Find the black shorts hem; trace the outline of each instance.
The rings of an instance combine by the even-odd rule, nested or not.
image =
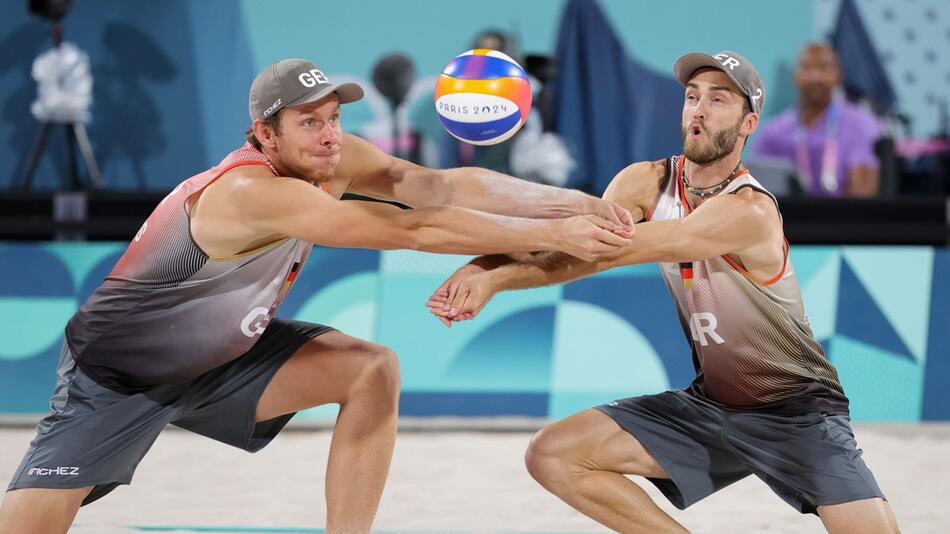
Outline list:
[[[35,481],[38,483],[26,482],[18,482],[10,484],[6,491],[8,492],[16,490],[27,489],[42,489],[65,490],[78,489],[86,487],[90,487],[94,488],[90,492],[83,500],[80,506],[84,506],[93,502],[105,496],[118,487],[131,484],[131,477],[130,479],[114,480],[104,480],[99,482],[79,481],[75,483],[45,484],[40,481]]]
[[[643,477],[653,484],[668,500],[676,509],[683,510],[702,499],[688,498],[682,493],[682,486],[676,479],[683,480],[683,476],[674,462],[656,451],[662,450],[652,442],[652,437],[648,431],[638,432],[639,429],[629,427],[622,423],[620,419],[614,416],[612,408],[608,405],[601,405],[594,408],[608,416],[623,430],[635,438],[666,472],[671,477],[667,479],[661,479],[649,477]]]
[[[850,495],[843,497],[825,499],[820,502],[812,502],[803,498],[799,507],[800,514],[811,514],[818,515],[817,508],[823,506],[831,506],[845,504],[868,499],[879,498],[888,503],[888,499],[880,492],[869,491],[871,492]]]
[[[335,328],[322,325],[313,325],[304,335],[281,355],[279,365],[273,365],[262,375],[259,385],[252,394],[247,397],[247,422],[239,448],[252,453],[258,452],[268,445],[282,430],[298,412],[293,412],[260,422],[256,421],[256,413],[260,399],[278,372],[296,353],[305,343],[329,332],[336,331]]]

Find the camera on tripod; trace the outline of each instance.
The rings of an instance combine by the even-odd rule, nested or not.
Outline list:
[[[91,117],[92,91],[93,79],[88,56],[74,44],[64,40],[62,20],[72,7],[72,0],[28,0],[28,6],[31,13],[52,22],[51,34],[54,47],[38,56],[32,65],[32,76],[38,83],[38,96],[31,106],[31,113],[41,124],[24,174],[19,185],[20,189],[29,189],[38,163],[45,147],[51,125],[63,125],[66,131],[70,165],[70,182],[66,185],[71,189],[83,188],[79,175],[79,169],[76,147],[81,154],[87,171],[89,188],[97,189],[101,187],[102,180],[85,127]]]

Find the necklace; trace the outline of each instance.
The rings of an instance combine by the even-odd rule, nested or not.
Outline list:
[[[741,169],[742,162],[740,160],[734,170],[726,179],[719,183],[712,186],[698,188],[689,184],[685,171],[683,175],[683,180],[686,191],[703,199],[717,194],[725,188],[737,175]]]

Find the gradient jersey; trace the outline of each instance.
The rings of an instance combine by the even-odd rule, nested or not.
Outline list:
[[[692,347],[698,373],[691,386],[694,391],[715,402],[734,407],[761,407],[770,404],[780,411],[798,412],[819,411],[838,413],[847,411],[847,401],[834,368],[825,357],[822,346],[816,341],[805,316],[799,286],[790,261],[786,244],[784,266],[773,279],[760,280],[749,273],[734,259],[726,255],[692,262],[660,264],[662,275],[673,298],[685,333]],[[668,159],[668,172],[649,220],[671,220],[688,216],[690,209],[686,202],[683,175],[684,156]],[[744,169],[719,195],[733,194],[747,186],[776,199]]]
[[[254,345],[290,289],[312,248],[311,244],[292,238],[286,238],[251,251],[228,257],[208,257],[190,237],[190,200],[227,171],[242,165],[264,165],[277,174],[264,155],[248,143],[230,154],[216,166],[184,181],[165,197],[150,215],[104,282],[85,302],[67,324],[66,338],[77,364],[102,385],[121,390],[133,390],[159,384],[183,383],[239,357]]]

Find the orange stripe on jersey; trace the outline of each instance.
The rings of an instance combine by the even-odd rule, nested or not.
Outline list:
[[[735,269],[751,281],[757,284],[765,286],[771,285],[780,280],[785,273],[787,266],[790,246],[788,243],[787,239],[785,239],[784,255],[782,268],[777,275],[767,280],[763,280],[755,276],[734,260],[727,255],[723,255],[722,258],[730,264]]]
[[[734,268],[754,283],[765,286],[771,285],[781,279],[785,272],[787,267],[787,261],[790,248],[786,238],[785,242],[783,264],[779,273],[775,276],[767,280],[763,280],[757,277],[748,271],[740,264],[727,255],[722,255],[722,258],[726,261]],[[680,200],[684,208],[684,216],[689,214],[692,211],[686,199],[684,175],[685,165],[685,156],[681,154],[680,159],[679,172],[677,176],[677,189],[679,193]],[[749,172],[748,169],[743,167],[736,172],[735,179]],[[692,285],[691,282],[688,287]]]
[[[676,178],[677,181],[676,185],[680,200],[684,208],[684,216],[692,211],[686,199],[685,188],[683,179],[685,166],[685,156],[681,155],[679,159],[679,171]]]
[[[668,185],[670,181],[675,179],[673,175],[673,166],[674,168],[673,158],[669,158],[667,165],[668,167],[663,181],[660,185],[650,207],[643,210],[643,222],[650,222],[663,195],[665,189]]]
[[[216,181],[229,171],[241,166],[256,165],[269,167],[272,173],[274,172],[269,163],[264,161],[251,160],[249,161],[241,161],[227,165],[224,169],[219,171],[209,180],[205,183],[199,186],[192,191],[184,198],[186,202],[196,195],[204,191],[204,189]]]
[[[229,171],[233,169],[241,166],[250,165],[257,165],[271,167],[268,163],[264,161],[243,161],[232,164],[228,166],[223,170],[218,173],[218,175],[205,185],[209,185]]]

